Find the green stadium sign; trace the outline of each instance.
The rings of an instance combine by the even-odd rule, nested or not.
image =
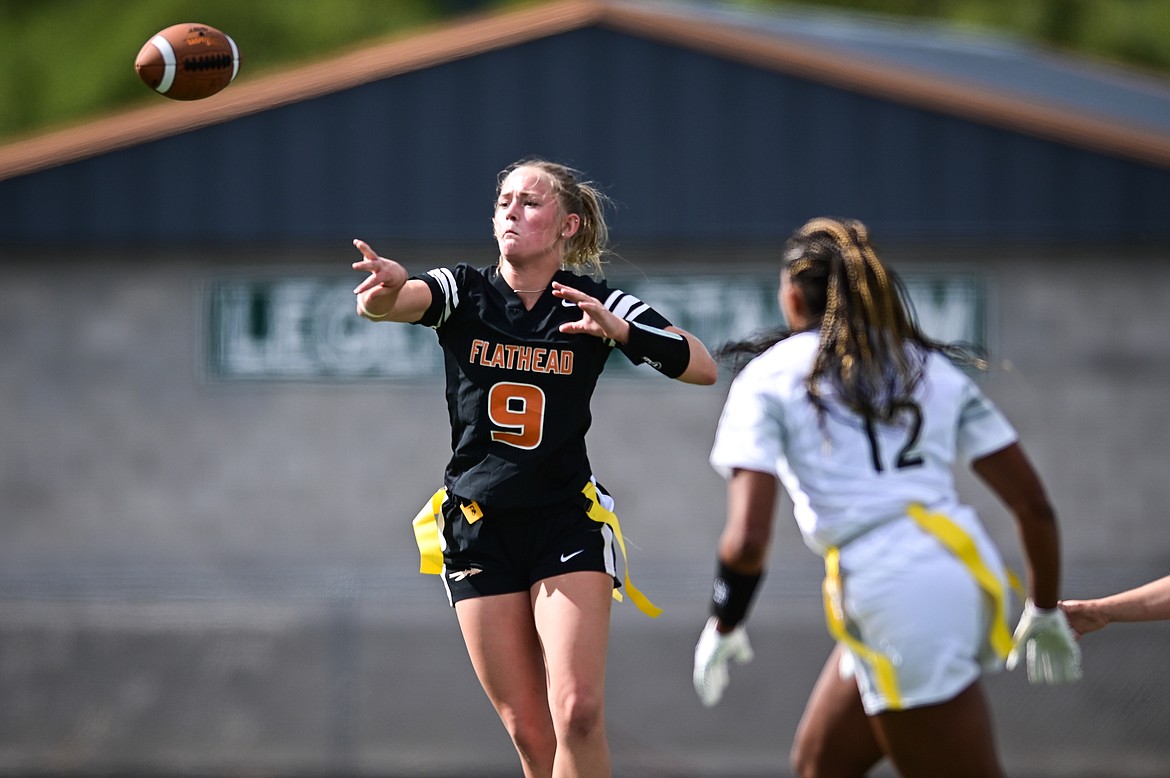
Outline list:
[[[217,380],[344,380],[429,378],[442,375],[442,356],[432,329],[416,326],[370,322],[356,316],[351,280],[309,276],[297,278],[226,278],[209,285],[207,296],[208,325],[207,364],[210,377]],[[612,278],[610,284],[645,299],[677,325],[699,336],[710,348],[780,324],[773,274],[663,276],[650,279]],[[924,331],[942,341],[986,345],[986,294],[981,279],[969,274],[917,274],[902,277]],[[636,369],[624,359],[613,359],[608,369],[629,376],[649,375],[652,371]]]

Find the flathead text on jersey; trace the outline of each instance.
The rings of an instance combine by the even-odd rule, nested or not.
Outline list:
[[[507,344],[493,344],[483,339],[474,339],[471,344],[469,359],[472,363],[486,367],[542,373],[569,375],[573,373],[573,352],[568,349],[559,349]]]

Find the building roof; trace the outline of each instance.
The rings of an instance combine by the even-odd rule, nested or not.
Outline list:
[[[1144,129],[1155,134],[1170,135],[1170,80],[1118,66],[1047,50],[1004,33],[990,33],[934,21],[900,21],[887,16],[834,12],[791,5],[767,14],[753,13],[734,6],[692,3],[673,3],[675,14],[742,29],[763,31],[794,46],[815,47],[823,53],[857,62],[868,62],[881,73],[892,70],[915,73],[958,89],[975,90],[1062,110],[1121,128]]]
[[[1007,39],[960,33],[933,25],[893,24],[886,20],[801,13],[750,11],[708,2],[591,0],[555,0],[538,5],[466,17],[315,63],[236,84],[213,98],[189,103],[166,101],[0,146],[0,180],[10,178],[418,70],[582,28],[601,27],[833,86],[844,90],[1170,169],[1170,82],[1042,52]]]

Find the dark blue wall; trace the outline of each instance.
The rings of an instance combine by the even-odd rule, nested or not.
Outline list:
[[[776,241],[812,214],[859,216],[887,240],[904,237],[1121,240],[1170,238],[1170,171],[903,106],[602,29],[589,28],[438,66],[29,175],[0,182],[0,242],[145,245],[188,241],[211,245],[274,241],[281,244],[332,243],[357,235],[426,240],[487,238],[495,174],[515,158],[537,153],[580,167],[603,186],[619,205],[611,220],[616,240]]]

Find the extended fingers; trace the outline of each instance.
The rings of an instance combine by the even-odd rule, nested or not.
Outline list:
[[[580,304],[590,302],[599,304],[597,300],[589,295],[573,287],[554,281],[552,284],[552,292],[554,296]]]
[[[363,255],[362,259],[351,264],[355,270],[367,271],[371,274],[354,289],[354,294],[359,294],[377,285],[379,281],[377,276],[378,268],[378,260],[382,259],[367,243],[359,239],[354,239],[353,244]]]
[[[374,260],[379,258],[376,252],[365,242],[360,239],[354,239],[353,244],[363,255],[368,260]]]
[[[583,333],[624,341],[625,337],[623,328],[624,320],[605,307],[599,300],[577,289],[554,281],[551,289],[555,296],[575,304],[584,313],[580,320],[560,325],[560,331],[571,333]]]
[[[598,330],[590,317],[586,316],[582,316],[582,318],[575,321],[563,323],[558,328],[560,332],[572,334],[587,333],[591,333],[591,324]]]
[[[372,271],[376,268],[376,260],[379,258],[369,245],[357,239],[352,242],[362,254],[362,258],[352,263],[354,269]]]
[[[561,331],[568,332],[591,334],[600,337],[611,337],[612,321],[617,318],[603,306],[592,298],[586,297],[585,299],[577,302],[577,307],[584,313],[579,320],[561,325]]]

